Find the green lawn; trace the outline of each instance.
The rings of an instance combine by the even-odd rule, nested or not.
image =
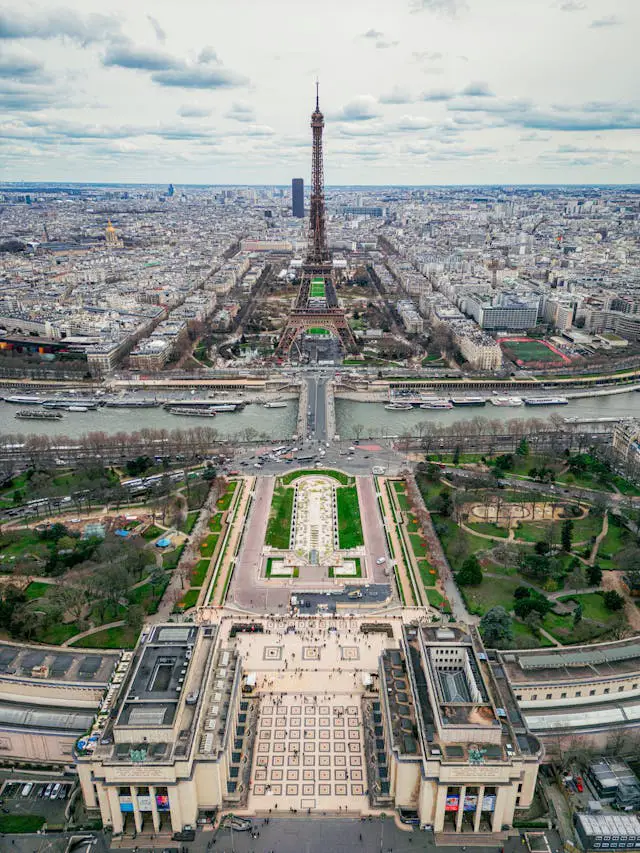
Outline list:
[[[435,521],[437,531],[450,564],[454,570],[459,569],[465,558],[471,554],[481,552],[491,547],[491,543],[487,541],[461,530],[453,520],[436,516]]]
[[[271,575],[271,571],[273,560],[276,559],[277,562],[280,558],[274,558],[268,557],[265,570],[265,576],[270,579]],[[299,567],[294,567],[291,577],[296,578],[299,576]],[[279,579],[286,580],[287,576],[281,575],[275,577]]]
[[[191,575],[191,586],[201,586],[203,583],[207,573],[210,562],[210,559],[202,559],[196,563]]]
[[[169,575],[165,574],[165,581],[161,584],[157,584],[145,583],[130,590],[127,597],[130,604],[137,604],[141,605],[146,613],[153,613],[157,612],[158,606],[164,592],[169,581]],[[113,621],[117,618],[123,618],[125,614],[119,614],[111,619],[107,618],[103,621]]]
[[[530,648],[549,647],[553,646],[553,642],[543,635],[536,637],[529,626],[514,619],[512,622],[512,629],[514,637],[514,647],[520,646]],[[519,644],[517,638],[527,638],[527,642]]]
[[[228,510],[231,504],[237,485],[237,481],[232,481],[227,486],[225,493],[220,497],[216,503],[217,509],[221,512]]]
[[[181,524],[180,528],[185,534],[190,534],[194,527],[198,519],[199,511],[195,510],[188,513],[183,523]]]
[[[25,833],[34,833],[41,829],[45,821],[45,817],[38,815],[22,815],[0,814],[0,833],[12,834]],[[9,843],[7,839],[6,844],[6,849],[9,849]]]
[[[407,511],[411,509],[411,505],[407,496],[404,481],[393,481],[392,485],[395,491],[400,509],[404,511]]]
[[[31,600],[37,599],[45,595],[48,590],[55,588],[54,585],[38,582],[30,582],[24,591],[28,601]]]
[[[54,645],[59,645],[72,637],[79,632],[78,625],[74,622],[70,623],[58,623],[50,626],[45,630],[37,635],[38,642]]]
[[[181,555],[185,547],[185,542],[170,552],[163,555],[162,562],[163,567],[167,570],[171,570],[175,569],[179,561]]]
[[[216,532],[220,532],[222,529],[222,513],[215,513],[211,518],[209,522],[209,530]]]
[[[8,566],[16,561],[31,555],[45,560],[49,554],[47,543],[41,541],[37,532],[31,529],[24,529],[24,530],[5,533],[0,536],[0,565]]]
[[[140,633],[125,625],[105,629],[90,635],[81,640],[74,648],[119,649],[131,649],[135,647],[139,634]]]
[[[445,599],[443,595],[435,588],[430,588],[426,590],[426,592],[428,601],[431,606],[436,607],[440,607],[442,603]]]
[[[508,613],[513,609],[513,596],[515,588],[520,585],[520,579],[504,578],[483,578],[482,583],[477,587],[466,587],[462,588],[463,597],[472,613],[482,615],[494,606],[503,606]]]
[[[179,609],[185,610],[195,606],[197,602],[201,590],[198,588],[191,588],[184,594],[178,605]]]
[[[354,558],[353,561],[356,565],[356,573],[355,575],[336,573],[333,566],[328,568],[328,576],[331,578],[343,578],[348,579],[355,578],[359,578],[362,576],[361,563],[359,558]]]
[[[323,469],[319,471],[314,469],[301,469],[292,471],[279,478],[280,482],[284,485],[288,485],[296,479],[305,476],[313,475],[317,476],[319,475],[336,479],[341,485],[350,485],[356,482],[354,478],[340,471],[329,469]]]
[[[597,560],[599,565],[604,569],[613,569],[617,568],[616,554],[631,544],[631,533],[624,527],[619,525],[616,518],[610,514],[607,534],[600,543]]]
[[[276,549],[285,550],[289,549],[291,522],[295,489],[283,485],[277,485],[274,490],[265,539],[265,544]]]
[[[508,529],[491,522],[485,522],[471,523],[467,522],[466,526],[476,532],[492,536],[503,538],[507,538],[509,533]]]
[[[216,533],[211,533],[200,543],[200,550],[201,556],[210,558],[213,554],[220,534]]]
[[[423,584],[426,587],[432,587],[435,585],[437,577],[437,572],[426,559],[418,559],[417,562]]]
[[[590,540],[592,537],[596,537],[602,530],[603,520],[602,516],[598,515],[593,510],[583,519],[574,520],[573,529],[573,542],[582,542]]]
[[[165,532],[164,530],[152,524],[142,533],[142,537],[147,541],[151,541],[162,536]]]
[[[418,558],[425,558],[428,553],[426,542],[420,533],[410,533],[408,535],[414,555]]]
[[[547,362],[562,363],[563,359],[547,347],[541,342],[535,339],[528,341],[517,341],[505,340],[500,343],[501,348],[507,353],[507,357],[513,357],[514,360],[525,362]]]
[[[541,522],[518,522],[518,526],[515,530],[515,537],[526,542],[534,543],[538,541],[546,539],[549,532],[549,523]],[[557,535],[559,538],[559,523],[557,523]]]
[[[336,498],[338,521],[338,536],[340,549],[347,549],[362,546],[364,542],[357,491],[356,485],[336,488]]]
[[[565,602],[573,600],[578,602],[582,605],[583,611],[583,618],[590,619],[604,624],[612,621],[616,621],[616,614],[609,610],[605,607],[603,597],[599,592],[593,593],[577,594],[560,598],[561,601]]]

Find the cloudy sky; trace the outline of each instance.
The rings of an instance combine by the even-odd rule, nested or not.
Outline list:
[[[310,115],[316,75],[320,80],[322,108],[326,117],[326,175],[328,184],[544,183],[636,183],[640,158],[640,0],[271,0],[78,0],[40,0],[6,4],[0,0],[0,180],[109,181],[196,183],[288,183],[293,175],[309,176]]]

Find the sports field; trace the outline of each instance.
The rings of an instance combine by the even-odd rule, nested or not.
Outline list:
[[[324,279],[320,277],[316,277],[311,280],[310,293],[311,298],[321,298],[325,297],[325,286]]]
[[[307,330],[307,334],[311,335],[326,336],[330,335],[330,332],[326,329],[318,327],[312,327]]]
[[[507,356],[519,364],[524,364],[530,362],[546,362],[559,364],[564,363],[569,363],[570,359],[557,350],[551,345],[539,340],[531,339],[504,339],[499,339],[500,345]]]

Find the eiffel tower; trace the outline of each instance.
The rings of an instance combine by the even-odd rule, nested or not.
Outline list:
[[[357,346],[343,310],[339,305],[335,285],[335,278],[330,251],[327,245],[324,188],[323,154],[322,139],[325,118],[319,108],[319,88],[316,82],[316,105],[311,117],[312,139],[312,177],[307,254],[302,267],[300,289],[283,331],[275,353],[275,357],[286,357],[300,334],[312,328],[323,328],[339,338],[345,351],[357,352]]]

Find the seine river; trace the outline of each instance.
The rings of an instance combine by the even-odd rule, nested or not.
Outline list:
[[[101,431],[106,433],[131,432],[146,428],[185,429],[201,426],[215,428],[222,438],[266,437],[288,439],[295,433],[298,405],[296,400],[289,400],[286,408],[266,409],[261,405],[247,405],[242,412],[218,414],[214,419],[172,415],[161,408],[145,409],[106,408],[85,412],[65,412],[63,419],[57,421],[19,420],[14,416],[21,406],[0,402],[0,434],[39,434],[75,436],[90,432]],[[410,411],[387,411],[383,404],[335,400],[336,431],[345,438],[353,437],[355,425],[362,425],[362,435],[380,436],[405,434],[415,429],[417,423],[429,421],[443,425],[476,417],[505,421],[516,418],[546,418],[553,414],[568,417],[640,416],[640,393],[630,392],[623,394],[575,399],[565,406],[545,407],[496,407],[488,403],[483,407],[464,407],[441,411],[414,409]]]
[[[581,398],[570,401],[568,405],[541,407],[523,406],[515,407],[497,407],[489,403],[484,406],[455,407],[448,410],[424,410],[417,408],[405,411],[388,411],[382,403],[372,404],[368,403],[336,400],[336,427],[338,434],[346,438],[354,436],[354,425],[363,425],[362,435],[393,435],[406,434],[411,431],[421,422],[431,422],[441,425],[447,425],[464,420],[481,417],[491,420],[510,420],[516,418],[529,419],[533,418],[544,419],[554,414],[564,417],[591,417],[640,416],[640,392],[627,393],[607,396]]]

